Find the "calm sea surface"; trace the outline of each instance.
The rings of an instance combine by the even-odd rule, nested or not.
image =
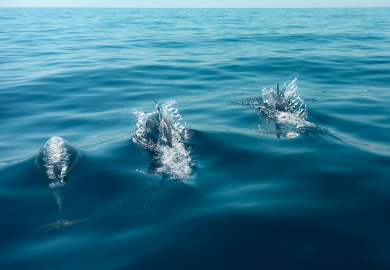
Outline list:
[[[3,9],[0,16],[0,269],[315,269],[390,269],[390,9],[67,9]],[[32,233],[34,229],[58,220],[58,207],[44,178],[34,164],[37,153],[52,136],[60,136],[78,148],[82,156],[67,179],[62,199],[62,214],[65,219],[88,218],[92,221],[46,232]],[[186,136],[171,148],[161,147],[157,164],[140,138],[144,117],[156,111],[154,99],[177,132],[185,132]],[[278,82],[281,90],[292,92],[287,102],[298,102],[301,107],[282,114],[268,102],[275,93]]]

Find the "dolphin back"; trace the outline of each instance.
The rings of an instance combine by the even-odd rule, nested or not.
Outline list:
[[[146,135],[155,143],[157,143],[159,139],[160,135],[159,133],[160,133],[159,129],[160,125],[159,115],[157,113],[154,113],[150,116],[149,116],[146,122]]]
[[[279,111],[285,112],[288,111],[289,106],[288,101],[284,94],[284,92],[280,92],[279,87],[279,82],[277,85],[277,92],[275,98],[275,109]]]
[[[154,100],[156,103],[156,112],[150,115],[147,120],[146,123],[146,134],[148,137],[150,139],[155,143],[163,141],[164,142],[170,147],[172,147],[172,129],[167,119],[163,117],[163,116],[156,100]]]
[[[44,177],[50,182],[56,181],[59,176],[63,177],[67,176],[71,172],[78,161],[81,157],[81,154],[77,148],[67,141],[59,137],[51,137],[46,143],[42,149],[37,153],[35,161],[35,165]]]
[[[169,147],[172,147],[172,131],[171,126],[167,123],[166,119],[163,119],[162,124],[163,128],[163,132],[166,142]]]

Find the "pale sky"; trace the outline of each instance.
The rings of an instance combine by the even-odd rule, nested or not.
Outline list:
[[[320,7],[390,7],[390,0],[294,0],[222,0],[0,0],[0,7],[133,7],[138,8],[142,7],[149,8],[232,8],[289,8]]]

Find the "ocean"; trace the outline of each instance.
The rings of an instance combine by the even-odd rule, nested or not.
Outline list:
[[[353,269],[390,269],[390,8],[288,9],[113,9],[81,8],[0,8],[0,269]],[[59,205],[62,219],[72,220],[65,228],[41,227],[59,220]],[[54,154],[65,144],[64,155],[56,158]]]

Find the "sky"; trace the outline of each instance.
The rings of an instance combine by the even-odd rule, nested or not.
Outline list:
[[[138,8],[142,7],[149,8],[298,8],[311,7],[315,8],[322,7],[390,7],[390,0],[271,0],[273,1],[267,0],[0,0],[0,7],[131,7]]]

